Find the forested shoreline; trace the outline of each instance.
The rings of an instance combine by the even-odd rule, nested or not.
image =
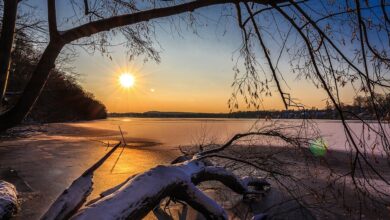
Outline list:
[[[69,68],[70,58],[66,57],[52,70],[44,88],[36,103],[26,118],[24,122],[39,122],[43,123],[52,122],[60,122],[84,120],[102,119],[107,117],[106,107],[94,97],[92,93],[86,92],[77,81],[77,74],[73,72],[71,66]],[[40,50],[32,43],[33,39],[23,32],[19,32],[16,36],[14,48],[12,54],[12,60],[8,88],[6,94],[5,105],[10,107],[15,104],[31,76],[35,66],[39,59]],[[64,66],[66,68],[60,68]]]
[[[128,117],[151,118],[228,118],[267,119],[321,119],[340,120],[340,115],[333,106],[329,105],[323,109],[311,108],[313,109],[283,110],[272,110],[250,111],[241,111],[226,113],[208,113],[186,112],[169,112],[151,111],[140,113],[128,112],[130,113],[109,113],[108,117]],[[376,120],[375,110],[371,108],[368,97],[357,96],[351,105],[342,105],[345,112],[345,119],[352,120],[360,119],[369,120]],[[390,121],[390,94],[383,95],[381,94],[375,94],[375,99],[377,102],[377,106],[380,106],[379,116],[382,121]]]

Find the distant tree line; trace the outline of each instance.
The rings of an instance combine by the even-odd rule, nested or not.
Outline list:
[[[77,82],[74,74],[57,67],[51,70],[50,76],[39,98],[25,120],[37,122],[58,122],[84,120],[88,120],[104,118],[107,116],[106,107],[99,101],[94,98],[93,94],[85,91]],[[35,66],[39,59],[40,53],[26,34],[19,32],[16,37],[14,48],[12,55],[12,59],[9,82],[5,101],[7,106],[12,106],[16,102],[31,76]],[[66,59],[60,62],[70,61]]]
[[[206,113],[184,112],[166,112],[152,111],[141,113],[110,113],[109,117],[129,117],[152,118],[246,118],[255,119],[259,118],[268,119],[340,119],[340,116],[337,110],[327,102],[327,106],[323,109],[313,108],[309,109],[289,110],[275,110],[253,111],[240,111],[228,113]],[[342,104],[345,114],[345,118],[350,120],[355,119],[373,120],[377,118],[371,104],[370,103],[370,97],[356,96],[354,99],[353,104],[350,105]],[[390,94],[375,94],[375,98],[379,111],[380,120],[386,121],[390,121]]]
[[[370,97],[358,96],[354,99],[353,105],[345,105],[345,111],[347,111],[351,112],[359,117],[363,119],[371,119],[375,118],[375,109],[372,108],[371,100]],[[377,113],[379,118],[381,119],[390,120],[390,94],[380,94],[374,93],[375,98],[371,98],[376,101],[375,102],[377,107]]]

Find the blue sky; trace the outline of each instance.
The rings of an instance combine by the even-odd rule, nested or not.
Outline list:
[[[165,111],[229,112],[227,102],[232,92],[231,84],[234,79],[233,67],[241,42],[241,36],[234,19],[228,19],[227,22],[218,23],[220,7],[213,7],[197,11],[206,25],[202,25],[197,29],[199,36],[194,34],[192,30],[183,25],[179,34],[175,32],[170,33],[170,25],[162,19],[160,25],[156,27],[156,34],[159,45],[155,48],[161,51],[161,63],[157,64],[152,61],[144,63],[142,57],[129,61],[127,53],[127,49],[122,46],[118,46],[110,48],[112,60],[98,52],[92,55],[77,47],[75,48],[79,53],[73,64],[77,72],[81,74],[80,81],[84,88],[92,93],[107,106],[110,112],[141,112],[154,110]],[[304,79],[298,80],[290,70],[285,59],[285,65],[280,67],[289,86],[282,84],[285,91],[296,97],[309,108],[313,106],[320,107],[325,106],[325,94],[322,90],[315,87],[308,81]],[[69,6],[68,1],[57,1],[58,21],[63,29],[72,26],[68,23],[64,25],[64,18],[72,15],[73,11]],[[276,91],[276,86],[272,85],[273,96],[264,99],[262,109],[279,109],[283,107],[282,103]],[[125,71],[135,75],[136,81],[135,86],[130,89],[123,89],[118,82],[118,76]],[[46,13],[46,0],[29,0],[29,4],[37,6],[42,15]],[[350,103],[352,99],[350,92],[342,93],[342,97],[346,103]],[[124,41],[122,37],[118,36],[112,39],[114,43]],[[266,62],[261,56],[259,62]],[[269,44],[271,49],[275,45]],[[243,106],[240,110],[246,110]]]

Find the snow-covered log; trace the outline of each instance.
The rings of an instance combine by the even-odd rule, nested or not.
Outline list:
[[[41,220],[58,220],[67,219],[75,213],[82,205],[92,190],[93,182],[92,180],[94,171],[101,166],[108,157],[120,146],[121,142],[116,145],[105,155],[96,163],[87,170],[68,187],[56,200],[50,207],[46,213],[42,216]]]
[[[7,219],[11,217],[12,215],[16,213],[18,206],[18,202],[17,197],[18,195],[16,189],[13,184],[0,180],[0,219]]]
[[[86,205],[89,205],[106,196],[111,194],[119,189],[130,180],[137,175],[133,175],[131,176],[121,183],[100,193],[100,197],[90,200]]]
[[[72,213],[77,212],[70,218],[74,220],[92,219],[97,220],[102,219],[106,220],[123,219],[141,219],[153,210],[156,215],[162,217],[164,213],[158,209],[163,199],[168,197],[174,200],[186,202],[190,206],[202,213],[208,219],[227,219],[227,215],[223,208],[196,187],[196,185],[204,181],[218,181],[231,189],[237,193],[245,195],[250,194],[261,194],[268,188],[269,184],[263,179],[251,177],[240,178],[223,168],[217,167],[206,158],[216,156],[215,153],[222,151],[239,139],[251,135],[257,135],[276,136],[288,141],[289,139],[276,132],[256,132],[254,133],[238,134],[222,146],[198,153],[193,155],[185,154],[173,161],[171,165],[165,166],[158,166],[144,173],[130,177],[120,184],[101,193],[99,198],[91,201],[83,208],[78,211],[77,210],[83,203],[89,194],[92,187],[92,170],[96,169],[103,162],[99,162],[88,170],[85,174],[73,183],[72,186],[61,195],[53,205],[45,216],[52,211],[54,214],[45,219],[62,219],[71,216]],[[258,214],[257,219],[264,218]],[[78,181],[87,183],[81,183],[78,186]],[[68,193],[73,195],[72,199],[68,194]]]
[[[171,197],[185,202],[195,209],[199,211],[209,219],[227,219],[227,216],[223,208],[197,188],[195,185],[203,181],[211,180],[215,180],[219,181],[236,192],[243,194],[249,192],[247,183],[253,184],[256,180],[248,181],[239,179],[233,173],[229,172],[222,168],[208,166],[203,162],[196,160],[191,160],[186,162],[174,165],[166,166],[158,166],[144,173],[138,175],[126,181],[118,188],[113,188],[112,193],[103,197],[82,209],[72,217],[73,220],[92,219],[103,219],[107,220],[114,219],[140,219],[150,212],[159,204],[161,200],[167,197]],[[262,179],[257,179],[257,185],[269,185]]]

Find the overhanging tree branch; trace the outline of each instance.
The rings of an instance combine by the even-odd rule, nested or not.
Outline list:
[[[16,21],[17,12],[18,0],[8,0],[4,2],[4,11],[3,16],[1,33],[0,40],[0,107],[1,105],[6,91],[8,79],[11,60],[11,54],[14,37],[14,33]]]
[[[254,15],[252,11],[247,3],[245,3],[245,5],[250,17],[250,19],[255,30],[255,32],[260,43],[260,45],[265,56],[270,69],[271,69],[272,74],[277,86],[278,91],[280,95],[284,105],[287,110],[288,108],[288,104],[286,100],[285,94],[282,89],[280,83],[280,81],[278,77],[274,66],[273,65],[270,55],[270,52],[266,46],[264,41],[262,37],[259,29],[255,20]]]
[[[197,9],[213,5],[219,5],[232,3],[245,2],[253,2],[266,5],[271,3],[276,4],[281,3],[287,0],[278,0],[274,1],[264,0],[199,0],[173,6],[143,11],[130,14],[121,15],[95,21],[91,22],[69,30],[63,32],[62,36],[64,40],[68,43],[83,37],[91,36],[92,35],[104,31],[108,31],[114,28],[146,21],[153,19],[165,17],[193,11]]]
[[[383,87],[390,88],[390,85],[384,84],[380,82],[372,80],[373,79],[367,79],[367,77],[357,66],[352,63],[341,50],[324,32],[313,19],[311,19],[309,15],[298,5],[294,2],[294,1],[290,0],[288,1],[297,9],[299,13],[301,13],[304,17],[318,32],[337,52],[353,69],[355,69],[358,74],[365,79],[370,81],[370,83],[376,84]],[[275,7],[279,7],[275,4],[274,5]],[[298,29],[300,29],[299,26]]]
[[[4,130],[14,126],[22,121],[29,112],[36,101],[49,76],[50,70],[54,67],[56,59],[63,47],[65,45],[75,40],[115,28],[123,26],[147,21],[153,19],[165,17],[193,11],[197,9],[213,5],[218,5],[241,2],[252,2],[265,5],[270,4],[276,4],[288,1],[286,0],[277,0],[273,1],[267,0],[199,0],[168,7],[147,10],[130,14],[121,15],[95,21],[64,31],[60,32],[56,29],[55,8],[55,4],[54,0],[48,0],[49,26],[51,39],[35,69],[30,80],[27,85],[21,97],[13,107],[0,116],[0,130]]]
[[[344,116],[342,107],[337,102],[333,95],[329,89],[328,86],[319,69],[315,57],[315,55],[312,49],[311,43],[298,26],[288,14],[282,9],[275,5],[275,7],[280,14],[282,14],[294,27],[298,32],[304,41],[308,52],[309,52],[310,58],[316,74],[320,81],[325,91],[339,113],[341,118],[341,121],[347,136],[347,139],[355,150],[356,157],[361,156],[364,161],[375,174],[383,181],[388,185],[390,185],[390,182],[386,180],[382,174],[377,171],[367,159],[361,151],[358,146],[352,134],[352,132],[348,125]],[[353,175],[356,169],[356,161],[352,166],[352,173],[351,175],[354,182],[355,180]]]

